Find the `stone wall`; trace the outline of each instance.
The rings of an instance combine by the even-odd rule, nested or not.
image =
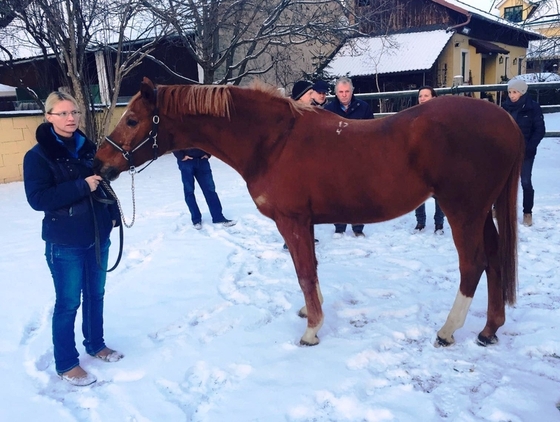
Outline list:
[[[31,114],[27,115],[12,115],[8,114],[0,115],[0,183],[7,183],[23,180],[23,158],[26,152],[36,144],[35,133],[36,129],[44,120],[44,116],[40,113],[35,115]]]

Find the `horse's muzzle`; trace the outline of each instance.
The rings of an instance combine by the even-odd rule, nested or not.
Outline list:
[[[95,174],[99,175],[105,179],[111,181],[117,179],[120,174],[120,171],[112,166],[106,165],[100,160],[98,158],[94,158],[93,165],[93,170]]]

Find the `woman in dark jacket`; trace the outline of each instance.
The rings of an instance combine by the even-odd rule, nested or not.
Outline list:
[[[440,235],[444,233],[443,228],[444,219],[445,215],[441,209],[436,198],[434,198],[435,204],[434,222],[435,226],[434,233]],[[437,94],[433,87],[429,86],[421,86],[418,90],[418,103],[423,104],[432,99],[437,97]],[[422,203],[415,211],[415,215],[417,222],[417,224],[414,230],[419,232],[425,229],[426,223],[426,210],[425,203]]]
[[[69,95],[61,92],[53,92],[48,96],[45,105],[47,123],[40,124],[36,132],[37,143],[23,158],[24,183],[27,199],[32,208],[45,213],[42,226],[42,237],[46,243],[46,259],[53,278],[56,296],[52,322],[55,365],[59,376],[73,385],[82,386],[96,382],[96,377],[80,368],[74,333],[75,319],[83,293],[82,309],[84,345],[87,353],[108,362],[119,361],[123,355],[107,347],[103,337],[103,300],[111,230],[120,221],[117,206],[91,198],[94,191],[97,198],[108,199],[100,184],[101,177],[93,174],[92,163],[97,147],[77,128],[81,113],[75,99]],[[100,253],[96,253],[96,238]]]
[[[532,226],[532,210],[534,203],[534,190],[532,184],[532,169],[538,146],[545,134],[545,125],[542,111],[540,105],[535,101],[531,99],[527,93],[528,86],[526,82],[520,79],[513,79],[508,82],[508,99],[501,105],[505,110],[509,112],[520,128],[525,138],[525,154],[521,172],[521,182],[523,194],[523,224],[526,226]]]

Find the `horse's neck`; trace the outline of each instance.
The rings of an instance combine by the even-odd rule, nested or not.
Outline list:
[[[262,99],[235,98],[230,119],[222,117],[194,116],[187,118],[182,128],[176,127],[174,137],[176,141],[175,150],[191,143],[197,147],[210,153],[234,168],[247,181],[265,169],[270,162],[274,162],[276,156],[281,153],[284,142],[293,126],[294,118],[288,105],[282,109],[283,103],[266,101]],[[192,128],[196,126],[197,139],[189,139],[188,133],[193,133]]]

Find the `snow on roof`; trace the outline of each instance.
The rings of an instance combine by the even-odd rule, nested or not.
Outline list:
[[[16,88],[8,85],[0,84],[0,97],[9,97],[16,96]]]
[[[349,40],[343,46],[335,55],[325,70],[333,76],[358,76],[422,70],[430,69],[454,33],[443,30],[436,31],[396,34],[390,36],[370,37],[362,37]]]
[[[553,37],[542,40],[529,41],[529,49],[528,47],[526,58],[531,60],[537,60],[554,59],[560,57],[560,38],[556,37]]]
[[[542,1],[537,4],[535,11],[525,20],[525,24],[530,25],[537,25],[541,24],[545,25],[554,22],[558,23],[560,12],[560,7],[557,1]]]
[[[554,73],[546,72],[540,72],[536,73],[530,73],[513,76],[512,80],[523,80],[529,83],[544,82],[551,82],[560,81],[560,75]]]

